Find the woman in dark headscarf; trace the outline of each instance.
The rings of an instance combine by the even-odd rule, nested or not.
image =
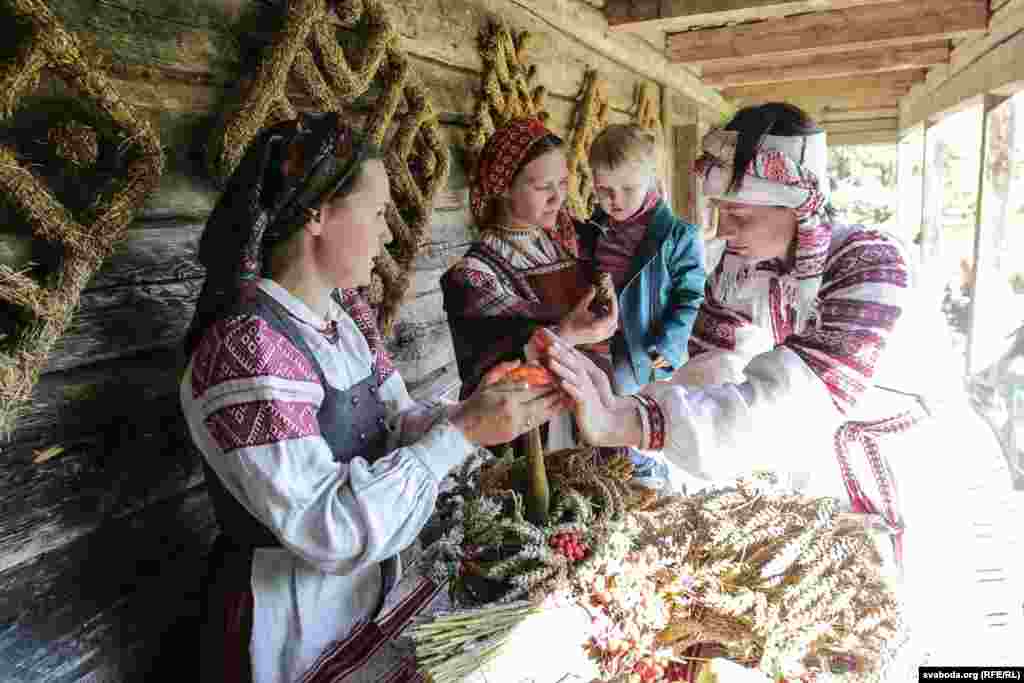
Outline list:
[[[615,332],[618,319],[617,303],[612,296],[610,311],[600,317],[588,310],[594,296],[592,268],[580,262],[575,225],[564,207],[568,185],[568,171],[561,141],[536,118],[513,120],[493,134],[482,151],[471,188],[471,207],[481,239],[442,277],[442,287],[464,394],[473,390],[488,370],[499,362],[526,359],[528,341],[535,330],[545,325],[557,325],[562,339],[579,346],[604,342]],[[553,449],[574,445],[568,418],[550,424],[547,447]]]
[[[380,650],[439,590],[425,579],[399,581],[399,553],[415,540],[434,507],[440,480],[479,446],[507,441],[558,413],[561,396],[525,387],[482,387],[460,404],[427,407],[413,403],[399,374],[386,366],[382,349],[372,351],[358,324],[331,294],[369,284],[372,261],[388,233],[385,217],[391,201],[387,175],[377,152],[334,114],[310,115],[271,127],[253,141],[210,218],[200,245],[200,259],[209,272],[186,343],[190,359],[181,387],[181,403],[194,442],[204,456],[207,480],[221,531],[212,554],[202,658],[203,680],[270,683],[404,680]]]

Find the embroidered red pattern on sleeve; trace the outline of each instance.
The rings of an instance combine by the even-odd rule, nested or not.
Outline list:
[[[854,406],[869,384],[888,337],[892,332],[902,312],[899,306],[891,303],[895,294],[909,285],[907,267],[897,247],[873,230],[854,234],[830,263],[821,292],[820,325],[800,335],[791,335],[782,342],[799,355],[827,386],[838,409],[844,414]],[[856,290],[865,286],[874,288],[874,296],[870,299]]]
[[[892,332],[901,313],[901,308],[893,303],[909,285],[907,266],[898,247],[884,235],[875,230],[861,229],[850,234],[828,258],[819,303],[820,324],[811,327],[802,334],[791,334],[791,311],[784,311],[781,305],[781,289],[777,286],[769,286],[769,304],[772,317],[772,332],[776,343],[785,345],[799,355],[827,386],[838,409],[845,413],[853,406],[869,384],[888,335]],[[751,322],[746,316],[717,302],[710,282],[689,343],[691,357],[710,350],[735,350],[737,330]]]
[[[371,352],[374,357],[374,365],[378,386],[382,385],[396,370],[392,359],[386,348],[384,340],[377,325],[376,315],[366,298],[359,289],[339,289],[340,304],[345,311],[353,320],[366,339]]]
[[[197,398],[214,386],[230,381],[270,378],[319,383],[318,378],[308,359],[285,338],[256,316],[244,316],[223,320],[211,327],[194,354],[192,377],[193,396]],[[320,435],[316,406],[309,402],[297,402],[257,400],[226,406],[207,416],[205,423],[213,439],[224,452],[310,436]]]
[[[192,372],[192,385],[193,397],[197,398],[213,386],[227,381],[247,379],[263,376],[271,376],[286,380],[318,382],[318,378],[309,360],[287,339],[274,330],[264,321],[256,316],[246,315],[222,320],[211,326],[194,352]]]
[[[452,270],[452,280],[473,294],[463,314],[469,317],[492,317],[513,316],[538,317],[538,306],[514,294],[510,288],[502,287],[496,275],[470,266],[464,262]]]
[[[643,428],[643,442],[641,446],[642,450],[652,450],[659,451],[664,449],[666,434],[666,423],[663,411],[655,399],[644,394],[635,394],[631,397],[637,401],[639,407],[641,420]]]
[[[254,401],[223,408],[210,415],[205,421],[212,438],[225,453],[243,448],[263,446],[274,443],[311,436],[318,436],[320,432],[316,407],[312,403],[272,401]]]

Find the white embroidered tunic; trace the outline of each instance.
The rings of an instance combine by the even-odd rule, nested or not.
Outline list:
[[[336,463],[329,445],[320,434],[316,416],[325,392],[308,360],[291,343],[255,316],[241,316],[220,321],[205,334],[187,367],[179,395],[192,438],[228,491],[281,541],[281,548],[257,548],[253,560],[251,582],[254,604],[251,650],[253,676],[256,683],[291,683],[301,678],[328,645],[345,637],[357,623],[371,617],[382,595],[381,561],[412,545],[433,510],[440,481],[476,448],[445,419],[447,407],[414,403],[398,373],[391,373],[379,392],[389,412],[387,454],[371,464],[359,456],[347,464]],[[355,323],[334,301],[326,321],[272,280],[260,280],[257,285],[286,309],[323,371],[326,381],[341,392],[368,377],[374,360],[366,340]],[[339,333],[335,344],[322,333],[333,319]]]
[[[789,484],[811,495],[835,497],[849,510],[850,496],[837,457],[837,431],[845,421],[879,421],[907,408],[912,393],[930,399],[931,418],[908,430],[876,436],[886,477],[871,469],[879,460],[867,447],[863,457],[850,457],[853,476],[881,507],[898,493],[900,521],[905,520],[903,583],[916,645],[905,654],[910,670],[929,656],[933,665],[1012,663],[1024,632],[1019,606],[1024,595],[1020,558],[1013,539],[1021,525],[1019,514],[1011,517],[1012,495],[1006,464],[990,431],[968,406],[956,384],[962,365],[954,356],[937,310],[928,308],[913,288],[909,258],[901,244],[889,234],[857,227],[835,226],[821,289],[820,322],[794,334],[776,298],[718,306],[712,296],[705,301],[691,345],[691,360],[668,381],[647,385],[638,396],[647,448],[663,449],[666,458],[703,484],[760,469],[773,470],[789,478]],[[750,286],[766,292],[775,276],[766,268]],[[978,638],[963,648],[964,633]],[[934,599],[937,586],[944,595],[940,605]]]

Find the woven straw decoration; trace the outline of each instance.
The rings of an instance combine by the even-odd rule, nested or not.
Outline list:
[[[296,110],[286,94],[286,85],[292,73],[311,97],[317,110],[339,112],[365,94],[374,83],[382,85],[382,92],[367,117],[366,128],[369,139],[381,146],[393,124],[397,126],[387,143],[385,160],[396,208],[387,213],[393,244],[376,258],[371,300],[378,308],[378,323],[384,335],[390,335],[399,309],[410,285],[409,271],[427,235],[434,198],[447,181],[450,165],[449,151],[440,134],[440,125],[425,88],[399,47],[397,31],[382,4],[376,0],[344,0],[329,4],[324,0],[288,0],[285,24],[262,58],[239,108],[230,115],[212,140],[210,164],[214,177],[223,182],[230,176],[253,137],[267,124],[296,117]],[[340,27],[357,32],[359,46],[350,60],[334,34]]]
[[[592,171],[589,164],[589,153],[592,142],[597,135],[607,124],[609,105],[606,85],[595,70],[589,69],[585,75],[583,88],[575,114],[575,124],[572,134],[568,157],[569,187],[567,206],[574,218],[581,221],[589,218],[596,206],[596,196],[594,192]]]
[[[82,290],[122,238],[132,218],[148,194],[157,187],[165,161],[157,134],[148,120],[139,116],[121,97],[113,85],[86,56],[77,38],[68,32],[41,0],[6,0],[13,14],[30,26],[30,39],[19,50],[18,59],[0,68],[0,117],[10,118],[22,97],[32,92],[45,70],[56,76],[109,119],[121,140],[121,148],[129,161],[123,177],[117,178],[90,213],[88,225],[80,222],[27,167],[21,164],[12,148],[0,144],[0,190],[31,226],[33,237],[60,245],[64,250],[59,268],[41,284],[25,273],[0,265],[0,301],[17,307],[27,318],[0,347],[0,434],[10,434],[43,369],[54,344],[66,330],[77,307]],[[89,149],[79,158],[83,165],[90,163]]]
[[[527,58],[531,34],[524,30],[515,35],[508,26],[499,21],[491,21],[479,36],[479,46],[484,65],[482,84],[478,102],[466,138],[469,168],[475,168],[478,155],[494,131],[512,119],[535,116],[546,123],[550,115],[544,108],[546,93],[544,86],[535,86],[538,71],[535,65],[528,65]]]
[[[661,130],[658,104],[654,84],[648,81],[636,84],[635,93],[634,122],[643,128],[654,130]]]

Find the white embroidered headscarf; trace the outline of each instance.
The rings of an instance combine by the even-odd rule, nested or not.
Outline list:
[[[831,228],[827,208],[827,151],[825,131],[801,136],[762,135],[756,153],[746,170],[739,191],[729,190],[739,133],[715,128],[703,139],[703,153],[694,166],[702,180],[705,197],[756,205],[785,206],[796,210],[798,223],[795,262],[791,270],[778,276],[784,304],[796,312],[793,330],[800,333],[812,319],[817,321],[818,296],[831,237]],[[720,272],[715,295],[723,304],[733,301],[749,301],[753,304],[755,323],[765,325],[768,313],[768,291],[754,275],[758,263],[731,253],[727,249],[719,266]]]

